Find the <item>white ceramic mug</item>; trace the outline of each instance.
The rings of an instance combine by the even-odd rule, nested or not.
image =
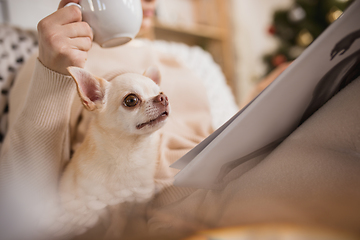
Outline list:
[[[80,0],[80,5],[71,2],[65,6],[76,5],[82,10],[83,20],[87,22],[93,30],[94,34],[94,41],[104,48],[113,47],[124,44],[135,38],[139,31],[142,23],[142,9],[141,0]]]

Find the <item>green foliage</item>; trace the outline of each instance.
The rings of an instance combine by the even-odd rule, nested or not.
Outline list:
[[[284,61],[291,61],[297,58],[305,48],[309,45],[350,5],[353,0],[295,0],[293,5],[289,9],[276,11],[273,16],[273,22],[269,29],[269,33],[275,36],[280,42],[279,47],[273,52],[264,56],[264,60],[267,66],[267,74],[274,69]]]

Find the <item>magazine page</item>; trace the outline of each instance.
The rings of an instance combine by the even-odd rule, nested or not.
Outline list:
[[[191,161],[213,140],[229,125],[238,117],[249,104],[246,106],[220,127],[217,130],[204,140],[191,150],[180,159],[171,165],[170,167],[177,169],[182,169]]]
[[[341,17],[333,23],[271,84],[255,99],[246,107],[191,151],[171,166],[182,169],[175,177],[175,186],[181,186],[211,189],[221,184],[224,178],[232,169],[273,149],[296,128],[346,85],[360,75],[360,1],[354,1]]]

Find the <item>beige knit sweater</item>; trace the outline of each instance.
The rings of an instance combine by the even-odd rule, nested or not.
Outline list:
[[[22,206],[20,216],[32,216],[40,212],[48,199],[56,190],[61,171],[70,158],[71,154],[81,142],[86,132],[88,119],[78,98],[75,85],[71,77],[59,74],[44,67],[34,56],[23,68],[18,77],[11,93],[10,100],[9,130],[1,152],[0,173],[1,180],[7,187],[6,195],[19,199],[20,203],[15,207]],[[161,130],[161,139],[158,164],[155,181],[159,190],[171,185],[176,171],[168,166],[188,151],[212,132],[211,117],[205,89],[200,80],[192,72],[177,61],[174,57],[162,54],[154,49],[149,45],[136,42],[118,48],[104,49],[95,44],[89,53],[86,69],[96,75],[102,77],[131,69],[141,73],[148,67],[156,64],[160,69],[162,77],[161,88],[167,95],[171,103],[172,111],[167,123]],[[175,198],[185,192],[174,193]]]

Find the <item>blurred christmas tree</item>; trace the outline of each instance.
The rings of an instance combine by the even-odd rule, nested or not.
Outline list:
[[[275,11],[273,22],[268,30],[270,34],[278,38],[280,42],[278,49],[272,53],[263,57],[267,65],[268,73],[284,62],[291,61],[297,58],[302,53],[304,49],[312,43],[321,33],[325,29],[342,14],[345,9],[351,4],[352,0],[294,0],[294,3],[290,9]]]

